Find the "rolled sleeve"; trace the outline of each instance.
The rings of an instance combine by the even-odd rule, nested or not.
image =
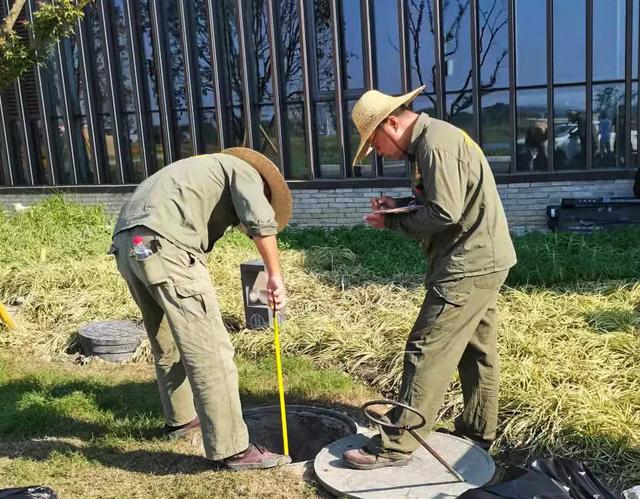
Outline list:
[[[230,181],[230,188],[233,205],[239,220],[246,227],[246,232],[249,237],[277,235],[277,225],[274,212],[264,193],[263,181],[257,171],[248,166],[247,168],[235,168]]]
[[[420,240],[425,239],[458,223],[462,215],[467,179],[467,170],[462,162],[452,154],[441,150],[425,150],[417,160],[421,171],[425,193],[425,205],[414,212],[403,214],[385,216],[385,227],[393,230],[402,232],[412,239]]]

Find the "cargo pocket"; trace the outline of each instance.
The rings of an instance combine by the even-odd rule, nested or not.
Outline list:
[[[180,301],[182,312],[187,320],[200,320],[209,316],[217,309],[217,304],[213,288],[208,278],[202,278],[178,284],[175,284],[175,288],[176,294]]]
[[[170,280],[164,263],[159,253],[154,253],[147,257],[142,259],[137,259],[133,256],[129,257],[133,266],[137,266],[141,274],[140,278],[147,286],[159,284]]]
[[[459,307],[463,306],[467,301],[474,287],[474,280],[471,278],[464,278],[453,281],[434,283],[433,288],[434,292],[447,303]]]

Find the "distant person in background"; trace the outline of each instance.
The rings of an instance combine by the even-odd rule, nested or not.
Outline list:
[[[611,146],[610,144],[612,128],[612,121],[607,117],[606,112],[602,111],[599,116],[598,128],[599,140],[600,153],[601,157],[611,154]]]

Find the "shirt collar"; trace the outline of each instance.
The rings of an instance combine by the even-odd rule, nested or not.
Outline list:
[[[415,153],[419,139],[422,137],[424,131],[430,123],[431,119],[428,114],[424,113],[420,113],[417,119],[414,124],[412,132],[411,139],[410,143],[407,149],[407,153],[413,157]]]

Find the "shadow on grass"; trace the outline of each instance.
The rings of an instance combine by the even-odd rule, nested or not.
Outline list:
[[[66,456],[77,454],[106,466],[131,471],[155,474],[196,473],[211,470],[214,465],[203,458],[198,447],[190,445],[186,453],[152,449],[125,450],[112,441],[122,439],[123,445],[153,445],[161,436],[162,417],[155,381],[131,381],[116,385],[107,385],[93,380],[56,380],[44,384],[37,376],[6,383],[0,387],[0,398],[3,402],[0,414],[0,457],[31,459],[44,462],[56,454]],[[331,402],[328,398],[310,398],[304,393],[294,389],[287,393],[287,403],[327,407],[348,414],[362,422],[358,408],[347,404]],[[278,404],[278,395],[265,390],[255,393],[242,388],[241,393],[243,408]],[[75,438],[85,442],[77,443],[58,440]]]

